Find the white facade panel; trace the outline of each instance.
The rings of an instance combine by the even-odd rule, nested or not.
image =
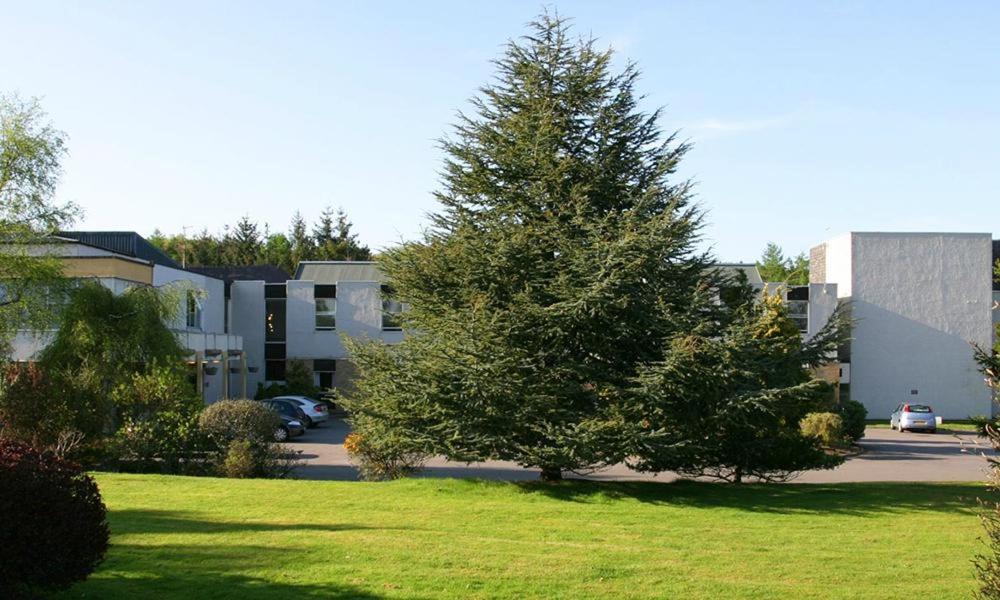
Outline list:
[[[201,326],[193,328],[186,327],[186,296],[180,299],[179,315],[174,324],[174,328],[180,330],[192,329],[208,333],[225,333],[225,286],[223,281],[189,271],[172,268],[157,264],[153,270],[153,286],[158,287],[176,287],[183,290],[187,285],[200,292],[199,302],[201,307]]]
[[[986,346],[992,344],[991,238],[990,234],[854,233],[852,237],[852,288],[850,296],[854,324],[851,347],[851,397],[864,403],[872,418],[886,418],[899,402],[929,403],[945,419],[960,419],[991,412],[990,396],[971,356],[970,341]],[[828,246],[828,275],[830,255]]]

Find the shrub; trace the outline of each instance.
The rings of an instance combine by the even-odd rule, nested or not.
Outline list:
[[[263,445],[273,442],[275,432],[281,423],[278,415],[266,406],[256,401],[244,399],[240,400],[222,400],[205,408],[199,419],[200,428],[220,451],[226,452],[233,441],[240,440],[249,442],[254,445]]]
[[[838,408],[838,412],[843,422],[843,432],[845,439],[853,443],[858,441],[864,437],[867,415],[867,411],[863,404],[854,400],[846,400],[841,402]]]
[[[109,531],[106,519],[106,510],[95,482],[75,464],[38,451],[23,443],[11,440],[0,440],[0,569],[0,597],[32,596],[40,592],[62,589],[85,579],[103,559],[109,543]]]
[[[222,461],[217,470],[219,475],[231,478],[284,478],[288,476],[298,467],[302,464],[297,455],[301,453],[281,444],[273,443],[262,445],[256,445],[244,440],[238,440],[231,443]]]
[[[373,437],[354,432],[345,439],[344,446],[352,460],[358,467],[361,478],[370,481],[379,481],[397,479],[413,474],[421,468],[427,457],[425,453],[415,449],[409,448],[404,444],[398,444],[386,439],[380,439],[376,441]]]
[[[297,452],[274,442],[274,434],[280,424],[280,419],[271,409],[257,401],[247,400],[224,400],[208,406],[202,413],[199,421],[201,430],[214,445],[218,472],[221,476],[242,478],[255,477],[281,478],[289,475],[300,463]]]
[[[249,441],[243,440],[237,440],[232,442],[226,452],[224,461],[220,466],[220,473],[226,477],[235,478],[249,478],[257,475],[258,461],[253,445]]]
[[[836,446],[841,444],[844,438],[843,429],[843,420],[838,414],[827,412],[808,413],[800,423],[800,430],[804,436],[816,438],[825,446]]]
[[[120,470],[134,472],[146,472],[200,474],[206,470],[203,459],[204,453],[210,449],[209,443],[199,426],[199,415],[170,411],[139,419],[127,419],[109,443],[109,454]]]
[[[199,414],[203,406],[201,400],[188,383],[183,368],[172,366],[153,366],[148,372],[131,374],[127,381],[116,388],[112,394],[121,425],[110,442],[109,451],[123,470],[146,472],[183,473],[196,473],[202,470],[198,457],[208,447],[199,427]]]
[[[10,363],[0,367],[0,420],[3,424],[3,437],[22,441],[36,448],[40,449],[56,442],[61,432],[72,429],[71,413],[56,393],[52,381],[35,362],[28,364]]]
[[[311,397],[316,397],[318,390],[314,383],[314,374],[310,364],[303,360],[299,359],[292,359],[287,361],[285,378],[286,382],[286,393],[293,395],[303,395]]]

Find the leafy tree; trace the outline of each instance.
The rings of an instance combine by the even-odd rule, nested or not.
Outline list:
[[[809,283],[809,265],[808,258],[803,252],[794,257],[785,257],[782,248],[773,242],[769,242],[766,247],[760,259],[756,264],[762,278],[766,282],[783,282],[792,285],[805,285]]]
[[[39,250],[49,236],[72,221],[78,212],[73,204],[56,204],[53,199],[61,173],[60,161],[65,154],[65,135],[52,127],[36,99],[24,101],[16,97],[0,96],[0,245],[0,279],[3,283],[0,287],[0,357],[9,354],[11,338],[18,329],[42,329],[50,327],[54,313],[53,307],[66,285],[59,259]]]
[[[632,465],[643,472],[671,470],[688,476],[707,476],[738,483],[748,477],[769,481],[784,480],[802,470],[834,467],[840,461],[825,455],[818,441],[801,433],[799,423],[809,413],[827,410],[832,404],[832,391],[829,384],[813,377],[808,369],[828,361],[834,351],[846,338],[849,324],[844,309],[838,310],[820,333],[804,344],[796,325],[788,318],[785,303],[775,294],[740,307],[720,335],[692,333],[674,338],[663,362],[644,368],[637,379],[636,396],[644,400],[633,419],[641,419],[646,432]]]
[[[148,372],[156,366],[177,363],[183,359],[184,352],[169,324],[176,318],[180,303],[175,293],[144,287],[131,288],[119,296],[97,282],[84,282],[70,293],[69,301],[62,313],[54,339],[41,353],[39,362],[43,370],[57,381],[75,416],[76,427],[91,439],[113,430],[117,425],[111,400],[116,389],[133,383],[135,374]]]
[[[705,280],[709,258],[696,252],[702,214],[691,202],[689,183],[671,178],[688,147],[658,129],[659,110],[648,115],[638,110],[635,85],[640,74],[632,64],[619,73],[610,72],[611,52],[597,49],[593,40],[572,41],[564,20],[544,15],[496,61],[497,77],[473,102],[474,115],[460,115],[453,137],[442,142],[446,155],[442,190],[436,195],[443,208],[422,240],[405,244],[378,256],[398,298],[413,307],[403,315],[407,327],[422,332],[392,347],[352,342],[352,353],[361,377],[345,402],[359,434],[371,444],[382,429],[405,436],[414,450],[437,453],[461,461],[504,459],[541,469],[543,480],[559,479],[564,470],[582,470],[622,461],[632,450],[641,425],[626,418],[637,398],[627,390],[640,369],[663,358],[663,340],[701,327],[711,303]]]
[[[293,259],[293,251],[291,243],[286,235],[282,233],[277,233],[268,235],[261,251],[260,262],[267,264],[276,265],[282,268],[287,272],[293,272],[296,264]]]

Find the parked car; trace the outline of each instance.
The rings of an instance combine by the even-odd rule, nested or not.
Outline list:
[[[276,430],[274,435],[275,441],[283,442],[294,437],[297,437],[305,433],[305,426],[299,421],[280,413],[281,423]]]
[[[279,415],[283,415],[298,421],[303,425],[309,427],[309,421],[308,417],[302,409],[296,404],[286,400],[267,399],[260,401],[266,406],[277,412]]]
[[[936,432],[937,420],[932,408],[928,405],[916,404],[900,403],[893,412],[890,417],[890,428],[897,429],[901,432],[908,430],[923,430],[932,433]]]
[[[321,423],[326,422],[329,418],[329,410],[326,404],[318,400],[305,396],[298,396],[287,395],[275,397],[274,400],[286,400],[294,403],[300,407],[305,413],[309,420],[308,426],[313,427]]]

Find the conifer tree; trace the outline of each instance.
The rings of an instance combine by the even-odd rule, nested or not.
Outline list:
[[[633,451],[643,424],[629,418],[638,412],[629,383],[642,367],[662,359],[664,340],[711,324],[704,314],[712,304],[704,280],[709,258],[695,250],[703,220],[686,181],[675,181],[674,173],[688,146],[661,132],[658,111],[646,114],[637,108],[637,69],[632,64],[615,74],[611,69],[612,51],[599,49],[593,39],[572,40],[566,21],[544,14],[521,40],[511,41],[496,65],[497,76],[472,102],[473,114],[461,115],[452,136],[441,143],[446,154],[442,188],[436,195],[441,207],[424,239],[392,249],[378,257],[397,297],[411,307],[404,314],[405,327],[418,332],[394,347],[352,343],[360,378],[347,403],[360,436],[390,430],[393,441],[458,460],[504,459],[540,469],[543,480],[559,479],[565,470],[579,471],[621,461]]]
[[[288,272],[293,272],[299,262],[305,260],[310,260],[313,254],[313,244],[312,239],[309,235],[305,221],[300,212],[296,211],[293,217],[291,224],[289,238],[291,246],[291,267]]]

